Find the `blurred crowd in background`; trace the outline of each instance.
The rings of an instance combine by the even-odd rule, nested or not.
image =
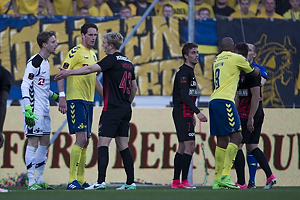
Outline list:
[[[137,16],[142,16],[154,0],[0,0],[0,15],[4,15],[7,17],[20,18],[24,15],[32,15],[36,17],[52,17],[56,15],[91,17],[118,17],[127,18]],[[300,14],[300,0],[194,0],[194,8],[195,18],[199,20],[210,18],[226,18],[231,21],[234,18],[262,18],[285,19],[299,20]],[[149,16],[156,16],[171,17],[188,20],[188,0],[159,0],[149,14]]]

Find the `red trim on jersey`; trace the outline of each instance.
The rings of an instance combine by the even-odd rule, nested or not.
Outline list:
[[[191,107],[187,106],[185,102],[183,100],[183,117],[193,117],[193,113],[195,113],[189,108]]]
[[[106,111],[107,109],[108,100],[109,92],[109,86],[107,78],[105,81],[103,79],[103,96],[104,104],[103,111]]]
[[[240,118],[244,119],[248,119],[251,106],[251,96],[250,98],[248,97],[246,98],[240,98],[239,113]]]

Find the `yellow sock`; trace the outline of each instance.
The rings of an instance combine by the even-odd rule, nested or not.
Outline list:
[[[73,146],[70,156],[70,162],[69,179],[69,183],[74,182],[72,181],[77,180],[77,177],[78,165],[81,158],[82,148],[76,145],[73,145]]]
[[[79,162],[78,168],[77,179],[81,185],[84,184],[85,180],[85,171],[86,163],[87,155],[86,151],[87,153],[87,148],[84,148],[82,149],[81,158]]]
[[[215,156],[215,175],[214,180],[218,180],[222,174],[223,167],[224,165],[224,161],[225,157],[226,149],[221,148],[217,146],[216,145]]]
[[[233,143],[228,143],[228,145],[226,149],[224,164],[224,168],[222,172],[222,175],[229,175],[230,173],[230,171],[232,167],[235,160],[238,149],[238,146]]]

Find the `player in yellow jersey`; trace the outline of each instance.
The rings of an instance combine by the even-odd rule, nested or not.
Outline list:
[[[92,73],[92,74],[76,76],[69,76],[67,79],[67,91],[65,95],[64,90],[64,80],[57,81],[60,99],[59,104],[59,111],[63,113],[67,113],[68,125],[70,134],[76,134],[76,140],[70,155],[70,162],[69,181],[67,189],[72,190],[83,189],[90,186],[85,180],[84,175],[87,155],[86,154],[87,147],[91,136],[91,130],[95,89],[100,96],[103,96],[102,86],[96,77],[96,73]],[[91,65],[97,62],[97,58],[92,48],[94,46],[97,36],[97,31],[98,29],[96,25],[88,22],[81,27],[81,31],[82,43],[76,46],[72,49],[69,52],[63,63],[63,68],[67,70],[75,69]]]
[[[232,182],[229,175],[237,153],[240,144],[242,139],[241,130],[241,125],[238,113],[234,104],[234,99],[237,89],[237,83],[238,85],[240,71],[243,70],[247,73],[250,73],[255,76],[261,75],[258,68],[253,69],[248,62],[243,56],[233,53],[235,48],[234,41],[229,36],[222,39],[220,47],[221,53],[216,58],[213,65],[214,77],[214,84],[215,88],[210,98],[209,106],[210,124],[210,136],[217,136],[217,144],[215,152],[215,177],[212,189],[222,189],[227,188],[236,189],[240,188]]]

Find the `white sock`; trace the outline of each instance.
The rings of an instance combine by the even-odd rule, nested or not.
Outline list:
[[[25,162],[27,169],[27,174],[29,182],[28,185],[30,186],[34,184],[35,182],[34,176],[35,172],[35,153],[37,149],[37,148],[30,146],[27,145],[26,149],[25,158]]]
[[[48,150],[49,147],[47,146],[43,146],[39,145],[37,150],[36,157],[36,162],[37,176],[36,180],[38,184],[42,184],[44,182],[43,177],[43,175],[46,163],[47,157],[46,157]]]

